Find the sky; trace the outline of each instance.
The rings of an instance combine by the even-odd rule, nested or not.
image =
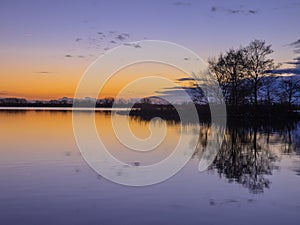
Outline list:
[[[102,0],[98,1],[84,0],[39,0],[18,0],[1,0],[0,5],[0,98],[9,97],[21,97],[29,99],[50,99],[59,98],[64,96],[73,97],[77,85],[84,72],[93,61],[110,49],[126,42],[137,41],[146,39],[170,41],[186,47],[197,53],[204,61],[213,56],[232,48],[247,44],[254,39],[261,39],[272,45],[274,52],[271,56],[279,63],[283,63],[283,67],[293,67],[293,64],[285,64],[285,62],[293,62],[293,58],[300,57],[296,53],[293,45],[300,37],[299,29],[300,13],[300,1],[292,0],[281,1],[277,0],[247,0],[192,0],[188,1],[156,0],[147,1],[141,0]],[[140,66],[134,70],[130,69],[119,72],[118,76],[124,81],[129,76],[135,77],[139,73],[144,73],[146,69],[155,74],[162,70],[172,75],[172,69],[165,69],[155,65],[151,69]],[[103,96],[115,95],[120,88],[120,83],[114,82],[102,92]]]

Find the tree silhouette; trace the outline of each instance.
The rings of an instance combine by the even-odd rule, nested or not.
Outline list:
[[[225,54],[221,53],[217,58],[210,58],[208,61],[210,72],[213,74],[223,90],[223,93],[228,104],[236,106],[242,104],[248,104],[253,102],[256,107],[258,103],[258,90],[264,85],[263,78],[274,75],[271,73],[276,67],[273,59],[269,59],[269,55],[273,52],[271,45],[266,45],[265,41],[259,40],[253,40],[249,45],[236,49],[231,49],[225,52]],[[271,96],[267,97],[270,101]],[[274,81],[271,78],[269,82]],[[270,89],[268,89],[269,93],[270,95]]]
[[[276,67],[273,59],[268,58],[268,57],[273,51],[271,47],[271,45],[266,45],[266,42],[261,40],[253,40],[249,45],[244,48],[246,59],[247,75],[251,82],[252,86],[252,90],[254,98],[254,101],[255,107],[258,103],[258,91],[261,86],[263,83],[261,82],[263,77],[270,75],[268,72],[274,70]]]
[[[291,105],[296,99],[300,97],[300,79],[294,81],[290,78],[286,79],[282,79],[280,86],[282,90],[281,95],[280,95],[282,103],[286,103],[289,105]]]
[[[293,123],[287,126],[276,128],[269,126],[261,128],[255,127],[257,126],[236,128],[231,127],[226,130],[224,141],[213,163],[209,168],[209,170],[217,171],[220,177],[225,177],[230,183],[235,182],[240,184],[252,193],[261,193],[270,187],[271,183],[268,178],[268,175],[271,175],[273,170],[279,169],[276,163],[280,159],[279,155],[272,150],[271,143],[281,143],[283,148],[281,153],[289,154],[295,152],[296,149],[292,139],[292,133],[296,128]],[[197,150],[193,156],[196,157],[203,158],[202,152],[207,145],[207,137],[210,130],[210,125],[203,125],[199,133],[199,138]],[[272,142],[270,142],[270,136],[272,136]]]
[[[239,90],[241,90],[242,81],[245,75],[246,64],[244,50],[240,48],[236,50],[235,49],[231,49],[224,54],[222,53],[216,58],[211,58],[208,60],[209,68],[211,72],[219,83],[223,89],[223,93],[229,104],[237,106],[239,97]]]

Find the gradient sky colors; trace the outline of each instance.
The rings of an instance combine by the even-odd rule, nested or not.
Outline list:
[[[128,41],[136,41],[146,39],[154,39],[174,42],[187,47],[199,54],[204,60],[230,48],[248,44],[253,39],[264,39],[267,43],[272,44],[275,51],[273,56],[279,64],[292,60],[296,57],[292,48],[289,44],[299,39],[300,1],[293,0],[281,1],[238,0],[168,1],[120,1],[69,1],[31,0],[23,1],[7,0],[0,3],[0,74],[1,78],[0,87],[0,97],[24,97],[30,99],[50,99],[64,96],[73,97],[75,89],[80,78],[89,64],[108,49]],[[112,95],[116,89],[113,85],[103,95]],[[128,76],[128,70],[119,76]]]

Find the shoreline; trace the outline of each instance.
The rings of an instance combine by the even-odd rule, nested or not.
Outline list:
[[[74,111],[79,112],[104,112],[109,113],[113,112],[122,115],[128,115],[134,118],[138,118],[142,120],[149,121],[155,117],[159,117],[167,121],[179,122],[180,120],[179,114],[173,105],[151,105],[135,104],[132,108],[124,107],[101,107],[97,106],[92,108],[90,107],[79,107],[73,108],[72,105],[64,106],[66,105],[56,106],[45,105],[41,106],[25,105],[19,106],[0,106],[0,112],[9,111],[11,112],[16,111],[43,111],[70,112]],[[259,124],[270,123],[275,123],[285,121],[300,121],[300,113],[299,106],[292,106],[274,105],[270,106],[260,105],[254,109],[254,107],[250,105],[245,105],[237,107],[228,106],[226,107],[227,115],[227,121],[231,123]],[[208,105],[197,105],[196,107],[198,112],[199,122],[210,122],[211,118],[210,109]],[[182,105],[178,107],[182,116],[189,112],[188,107],[191,106]],[[191,123],[195,122],[193,118],[186,117],[188,121],[181,121],[184,123]]]

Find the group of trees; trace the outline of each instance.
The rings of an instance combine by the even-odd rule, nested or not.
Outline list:
[[[231,49],[221,54],[217,57],[208,59],[209,69],[220,85],[227,104],[235,106],[246,104],[252,104],[256,106],[261,102],[270,104],[274,103],[273,95],[280,96],[276,102],[293,104],[292,100],[299,95],[300,97],[300,80],[296,81],[291,79],[281,79],[276,89],[272,83],[279,81],[276,78],[276,70],[278,67],[270,56],[273,52],[271,45],[267,45],[265,41],[255,40],[245,47],[240,47],[237,49]],[[264,96],[261,96],[260,93],[264,93]]]

